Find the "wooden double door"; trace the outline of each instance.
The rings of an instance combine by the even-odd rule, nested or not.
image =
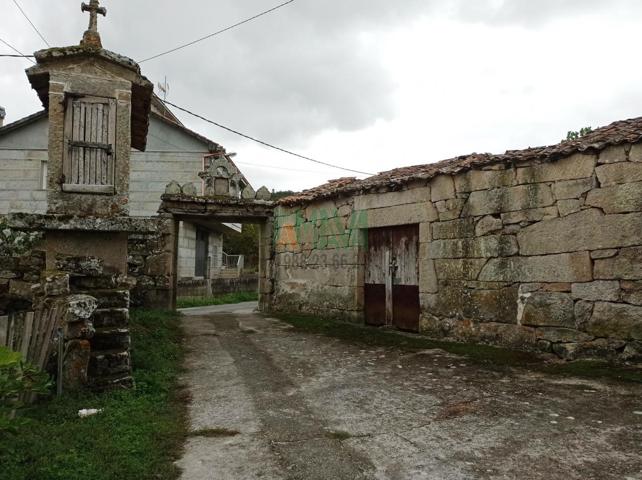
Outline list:
[[[419,225],[407,225],[397,227],[368,229],[368,252],[366,262],[365,287],[365,319],[367,324],[377,326],[391,326],[403,330],[415,332],[419,330],[420,305],[419,300]]]

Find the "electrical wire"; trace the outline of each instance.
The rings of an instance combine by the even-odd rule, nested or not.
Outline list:
[[[34,58],[34,56],[32,55],[28,55],[10,54],[0,54],[0,57],[20,58]]]
[[[326,173],[318,170],[314,170],[293,169],[285,167],[279,167],[271,165],[263,165],[249,162],[241,161],[235,159],[233,164],[259,168],[259,169],[278,170],[291,172],[310,173],[323,175]],[[202,152],[185,152],[182,146],[180,146],[156,135],[148,131],[148,136],[156,139],[169,146],[179,149],[175,152],[169,152],[172,153],[204,153]]]
[[[140,64],[160,57],[188,47],[200,42],[221,34],[226,32],[232,29],[259,18],[266,15],[287,5],[294,2],[296,0],[289,0],[285,2],[265,11],[220,30],[213,33],[177,47],[160,53],[148,58],[142,60],[138,62]]]
[[[314,170],[294,169],[286,167],[281,167],[269,165],[262,165],[254,163],[245,162],[245,161],[234,160],[235,164],[240,165],[262,169],[269,169],[285,171],[291,172],[310,173],[324,175],[325,172]]]
[[[13,1],[16,6],[20,11],[22,14],[30,24],[35,31],[40,37],[48,47],[52,47],[35,25],[30,19],[28,16],[19,4],[17,0],[13,0]]]
[[[364,175],[371,176],[375,174],[347,168],[325,162],[308,157],[271,144],[223,125],[170,102],[165,100],[159,99],[164,103],[186,113],[225,130],[232,133],[262,145],[282,152],[311,162],[341,170]]]
[[[0,42],[1,42],[14,51],[20,55],[20,56],[25,58],[35,64],[36,62],[31,59],[31,56],[26,55],[21,52],[10,44],[1,38],[0,37]]]

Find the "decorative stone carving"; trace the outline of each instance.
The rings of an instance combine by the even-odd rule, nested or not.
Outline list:
[[[175,195],[183,193],[181,187],[179,183],[175,181],[172,181],[166,185],[165,190],[165,194],[171,195]]]
[[[243,190],[241,196],[242,199],[247,200],[251,200],[255,199],[256,195],[256,193],[252,187],[248,185]]]
[[[198,174],[205,181],[205,194],[208,196],[224,196],[234,198],[240,198],[242,187],[242,177],[236,168],[225,155],[222,153],[217,156],[209,157],[209,161],[204,171]]]
[[[186,183],[182,188],[182,192],[184,195],[193,196],[197,196],[198,192],[196,187],[193,183],[189,182],[191,183]]]
[[[264,186],[257,191],[256,195],[256,199],[258,200],[269,201],[271,198],[271,192]]]

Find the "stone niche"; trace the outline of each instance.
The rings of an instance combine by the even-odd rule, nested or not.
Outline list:
[[[43,50],[35,53],[37,64],[27,70],[27,76],[48,112],[49,126],[47,195],[48,213],[94,216],[127,215],[128,201],[131,148],[145,149],[153,85],[141,75],[138,65],[130,59],[102,49],[93,47],[74,46]]]
[[[205,186],[205,196],[216,196],[236,198],[240,198],[242,192],[246,185],[241,174],[223,151],[216,154],[205,158],[205,170],[198,175],[204,180]]]

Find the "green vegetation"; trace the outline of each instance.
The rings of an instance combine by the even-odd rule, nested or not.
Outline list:
[[[592,127],[586,127],[582,128],[578,131],[569,131],[567,134],[566,140],[568,141],[577,140],[592,132]]]
[[[429,349],[441,349],[447,352],[467,357],[472,362],[483,365],[487,368],[502,369],[513,367],[523,367],[550,374],[591,378],[603,378],[642,383],[642,370],[638,368],[631,368],[613,365],[605,361],[584,360],[569,362],[552,363],[543,361],[538,355],[532,353],[478,344],[470,344],[433,340],[421,335],[404,333],[396,331],[364,326],[336,320],[324,319],[312,316],[290,315],[283,315],[279,317],[299,330],[311,333],[321,334],[350,342],[370,346],[395,347],[414,352]]]
[[[254,224],[243,224],[241,232],[227,231],[223,234],[223,239],[224,251],[230,255],[244,255],[245,259],[245,269],[256,269],[258,265],[259,237],[259,226]]]
[[[177,301],[177,308],[189,308],[216,305],[234,304],[253,301],[258,301],[258,292],[236,292],[232,293],[210,297],[189,297],[179,298]]]
[[[173,463],[186,436],[186,420],[185,399],[181,397],[177,383],[184,351],[178,315],[172,312],[154,311],[133,311],[131,321],[133,366],[136,389],[129,391],[116,391],[99,394],[66,394],[62,398],[32,406],[23,416],[25,423],[16,435],[0,433],[0,477],[15,480],[59,480],[164,479],[174,479],[179,475]],[[82,419],[78,417],[78,410],[85,408],[102,409],[102,413]]]
[[[48,375],[32,365],[23,361],[20,353],[12,351],[5,347],[0,346],[0,435],[8,433],[16,433],[24,422],[22,418],[14,416],[25,407],[24,401],[31,395],[45,395],[49,393],[51,383]]]

